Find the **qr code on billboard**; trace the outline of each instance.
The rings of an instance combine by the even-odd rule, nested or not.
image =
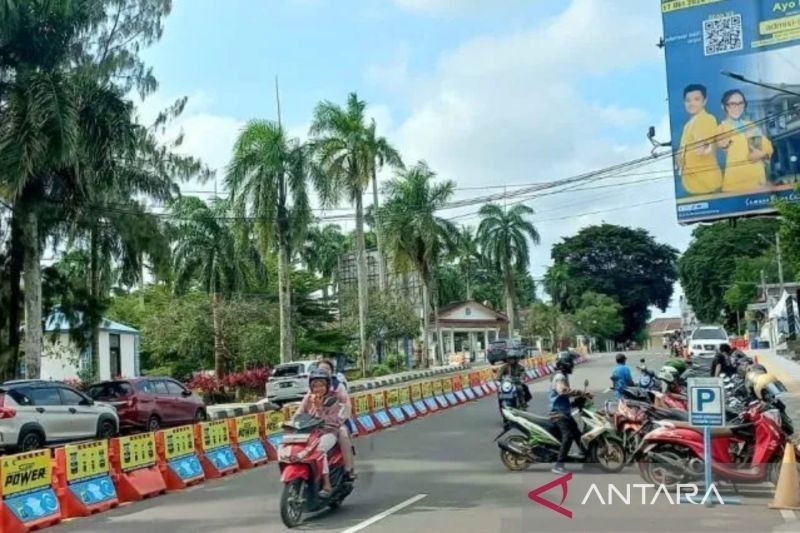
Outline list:
[[[740,14],[712,18],[704,21],[703,22],[704,53],[706,56],[736,51],[743,49],[742,19]]]

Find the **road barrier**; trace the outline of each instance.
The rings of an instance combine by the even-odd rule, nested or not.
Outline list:
[[[66,518],[83,516],[112,509],[122,502],[137,501],[201,483],[207,478],[222,477],[242,469],[255,468],[277,459],[277,451],[282,440],[284,421],[292,417],[298,406],[297,402],[278,410],[254,413],[142,434],[67,446],[53,450],[44,450],[2,457],[0,495],[0,533],[19,533],[51,526]],[[353,415],[351,420],[358,429],[356,436],[364,435],[488,395],[497,388],[493,370],[489,368],[445,377],[425,380],[388,389],[352,394]],[[543,376],[552,372],[552,356],[524,360],[530,378]]]
[[[120,504],[111,476],[109,448],[108,441],[103,440],[66,446],[55,450],[54,472],[56,492],[60,503],[63,517],[68,518],[82,517],[112,509]]]
[[[192,425],[188,425],[161,430],[155,433],[159,467],[168,490],[181,490],[193,485],[201,483],[205,480],[205,474],[196,451],[194,429]]]

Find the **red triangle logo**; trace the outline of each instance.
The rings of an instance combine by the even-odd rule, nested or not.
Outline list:
[[[546,484],[534,489],[528,493],[529,499],[568,518],[572,519],[572,512],[568,509],[562,506],[568,494],[568,483],[572,478],[572,473],[568,472],[560,477]],[[561,486],[562,492],[562,496],[561,501],[557,504],[540,496],[542,494],[557,486]]]

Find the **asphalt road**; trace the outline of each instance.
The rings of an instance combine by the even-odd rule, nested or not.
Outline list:
[[[698,531],[800,531],[800,523],[785,523],[793,516],[766,508],[773,494],[768,486],[747,487],[738,505],[708,507],[686,504],[671,504],[664,494],[656,495],[657,491],[627,486],[644,483],[632,466],[616,476],[604,474],[583,465],[568,465],[573,474],[563,506],[573,512],[571,519],[529,500],[528,492],[557,478],[548,465],[537,465],[522,473],[508,472],[500,461],[494,438],[502,427],[494,399],[483,399],[357,440],[357,466],[360,476],[355,491],[338,510],[307,517],[300,531],[353,533],[362,530],[374,533],[418,531],[440,532],[605,531],[693,532]],[[162,533],[201,532],[259,533],[284,531],[278,511],[281,486],[276,468],[270,465],[198,487],[128,506],[87,519],[76,520],[57,529],[64,531],[131,533],[135,532]],[[613,357],[601,356],[575,370],[573,385],[590,379],[590,390],[599,391],[608,386]],[[534,393],[532,411],[545,412],[546,381],[530,384]],[[624,495],[631,489],[630,504],[607,501],[610,482]],[[557,486],[542,496],[557,503],[562,499]],[[647,355],[651,369],[661,360],[661,356]],[[388,511],[393,512],[363,528],[365,522]],[[598,488],[586,501],[592,483]],[[596,405],[600,405],[605,395],[597,394]]]

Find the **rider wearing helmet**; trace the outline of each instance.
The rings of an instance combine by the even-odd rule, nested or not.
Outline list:
[[[331,377],[331,391],[339,398],[339,403],[345,406],[343,416],[348,421],[352,412],[352,407],[344,377],[341,373],[334,373],[334,363],[327,359],[323,359],[318,362],[317,367],[327,371]],[[346,424],[340,426],[338,433],[338,441],[343,457],[347,474],[351,479],[355,479],[353,449],[350,437],[350,432]]]
[[[319,442],[318,447],[323,455],[323,474],[322,489],[319,494],[323,498],[329,497],[332,490],[327,454],[336,444],[344,413],[344,407],[331,389],[331,375],[326,369],[317,367],[309,374],[309,391],[303,399],[295,415],[306,413],[324,421],[323,434]],[[325,406],[325,400],[332,397],[337,399],[331,406]]]
[[[525,405],[531,400],[532,396],[528,386],[524,382],[525,368],[519,361],[519,357],[507,353],[503,359],[503,363],[498,372],[498,379],[508,375],[517,388],[522,389]]]
[[[556,371],[550,384],[550,417],[557,425],[561,434],[561,445],[557,459],[552,472],[562,475],[565,471],[563,466],[573,441],[577,443],[582,454],[586,456],[587,452],[580,439],[581,433],[572,415],[570,397],[575,394],[570,389],[568,377],[573,371],[575,355],[569,352],[560,352],[556,360]]]

